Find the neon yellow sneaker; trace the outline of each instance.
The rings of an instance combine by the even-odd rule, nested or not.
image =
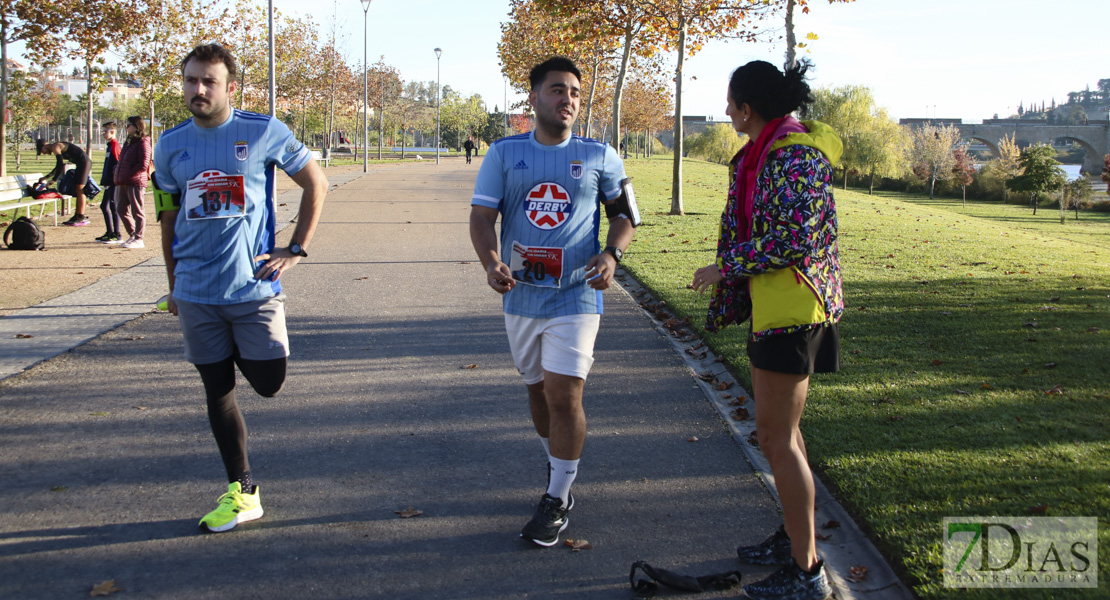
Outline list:
[[[253,494],[242,493],[240,482],[234,482],[229,484],[227,493],[219,497],[217,508],[203,517],[199,525],[213,532],[221,532],[230,530],[240,523],[258,519],[264,514],[260,502],[260,488],[255,484]]]

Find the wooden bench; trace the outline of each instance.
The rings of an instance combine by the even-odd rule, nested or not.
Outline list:
[[[18,217],[19,209],[27,207],[27,217],[31,219],[31,206],[40,205],[40,219],[45,211],[45,204],[54,203],[54,225],[58,226],[58,203],[63,198],[50,198],[34,199],[29,196],[29,189],[33,187],[43,175],[39,173],[0,177],[0,211],[14,210],[13,219]]]
[[[330,162],[331,158],[330,155],[325,157],[321,151],[314,150],[310,152],[312,157],[316,162],[321,163],[326,167],[330,166]]]

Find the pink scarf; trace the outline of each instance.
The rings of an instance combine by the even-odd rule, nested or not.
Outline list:
[[[739,196],[736,206],[739,213],[737,220],[740,230],[739,242],[751,240],[755,192],[757,176],[765,163],[770,146],[776,141],[791,133],[803,133],[807,131],[802,124],[792,116],[788,115],[768,122],[756,140],[751,140],[743,147],[738,155],[739,161],[736,171],[736,185],[734,189]]]

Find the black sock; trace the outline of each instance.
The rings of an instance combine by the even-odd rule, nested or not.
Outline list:
[[[251,477],[251,473],[249,471],[242,474],[238,477],[236,481],[240,483],[242,492],[248,494],[253,493],[253,485]]]

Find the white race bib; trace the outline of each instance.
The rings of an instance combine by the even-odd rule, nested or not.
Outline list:
[[[224,218],[240,218],[245,216],[245,204],[244,179],[242,175],[229,175],[217,170],[202,172],[187,183],[184,199],[187,220],[217,219]]]
[[[510,268],[513,278],[520,283],[541,287],[560,288],[563,272],[563,263],[564,249],[548,247],[529,247],[514,241],[511,249]]]

